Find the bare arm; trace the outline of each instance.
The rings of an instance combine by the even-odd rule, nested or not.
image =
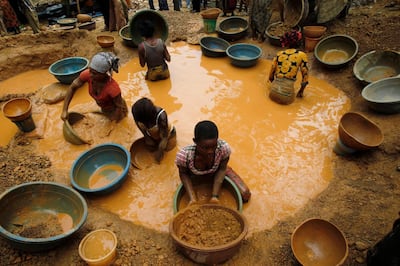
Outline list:
[[[171,60],[171,58],[168,50],[165,44],[163,45],[164,47],[164,57],[167,62],[170,62]]]
[[[145,56],[145,50],[143,42],[141,43],[140,43],[138,47],[139,61],[141,66],[144,67],[146,63]]]
[[[179,175],[182,183],[185,189],[189,196],[190,202],[189,200],[189,204],[191,204],[197,201],[197,198],[193,188],[192,180],[191,182],[188,172],[188,169],[184,167],[180,166],[178,166],[179,171]]]
[[[78,76],[72,83],[69,88],[65,98],[61,116],[61,119],[65,121],[67,119],[68,113],[68,108],[71,101],[76,90],[82,86],[86,82],[82,81]]]
[[[122,98],[121,94],[120,94],[113,98],[113,101],[116,107],[116,111],[111,115],[113,116],[109,118],[112,120],[119,121],[124,117],[125,117],[127,109],[125,101]]]
[[[168,130],[168,120],[166,112],[164,111],[160,116],[158,122],[159,130],[161,139],[158,145],[158,149],[156,153],[156,159],[159,163],[161,161],[164,155],[164,152],[168,142],[169,131]]]
[[[212,197],[211,201],[214,202],[218,202],[218,199],[220,191],[223,181],[224,180],[228,162],[229,161],[229,157],[222,161],[214,177],[214,181],[212,193]]]

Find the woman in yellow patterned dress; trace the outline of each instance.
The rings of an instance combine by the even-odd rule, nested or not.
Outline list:
[[[285,33],[281,38],[282,47],[289,47],[286,50],[278,52],[276,57],[273,60],[271,70],[269,75],[269,79],[271,83],[269,95],[270,99],[280,104],[291,104],[295,99],[295,90],[294,85],[298,71],[300,70],[302,74],[302,80],[300,89],[297,94],[297,97],[302,97],[305,89],[308,83],[308,68],[307,63],[308,59],[305,53],[296,49],[299,45],[301,40],[301,33],[297,31],[293,30],[292,31]]]

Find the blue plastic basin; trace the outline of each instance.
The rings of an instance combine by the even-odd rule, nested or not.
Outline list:
[[[71,188],[57,183],[49,182],[31,182],[15,186],[4,192],[0,197],[0,235],[6,239],[14,247],[25,251],[34,252],[48,250],[59,245],[81,228],[86,220],[88,212],[85,199],[77,192]],[[50,234],[46,231],[46,226],[53,228],[62,224],[65,226],[62,232],[54,231],[55,235]],[[50,237],[46,237],[47,233]]]
[[[255,65],[262,54],[262,49],[256,45],[244,43],[237,43],[239,44],[230,45],[226,51],[227,55],[230,57],[231,61],[232,64],[239,67],[250,67]]]
[[[109,193],[120,187],[128,175],[131,158],[130,152],[121,145],[113,143],[105,143],[97,146],[81,154],[73,163],[70,173],[70,177],[73,187],[81,192],[100,195]]]
[[[71,84],[75,78],[77,78],[81,72],[87,68],[89,64],[89,60],[87,58],[81,57],[68,57],[70,58],[65,58],[55,62],[48,69],[50,73],[56,77],[56,79],[62,83],[67,84]]]

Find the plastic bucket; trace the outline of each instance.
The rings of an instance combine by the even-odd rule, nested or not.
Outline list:
[[[217,19],[203,19],[204,27],[204,31],[207,33],[211,33],[215,32],[216,28],[216,23]]]
[[[24,132],[29,132],[33,131],[36,127],[34,122],[32,118],[32,106],[30,100],[26,98],[14,98],[5,103],[3,107],[3,112],[4,116],[11,120],[15,124],[16,124],[19,129]]]

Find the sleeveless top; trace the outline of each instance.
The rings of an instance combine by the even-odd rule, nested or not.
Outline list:
[[[157,43],[153,46],[144,41],[144,45],[145,55],[146,61],[148,68],[151,68],[163,65],[165,64],[164,55],[164,45],[161,39],[157,39]]]
[[[138,126],[144,131],[145,131],[148,136],[155,140],[159,140],[160,138],[160,132],[158,124],[159,120],[160,115],[166,111],[163,109],[161,109],[157,114],[155,122],[156,122],[154,126],[150,128],[146,128],[146,127],[143,123],[139,122],[138,121]],[[168,125],[168,131],[170,134],[173,128],[173,127],[169,122]]]

